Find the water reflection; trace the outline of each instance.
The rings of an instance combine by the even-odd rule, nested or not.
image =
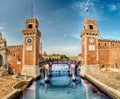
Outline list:
[[[48,83],[43,84],[45,85],[45,93],[47,93],[48,87]]]
[[[87,81],[82,79],[78,76],[79,74],[79,72],[77,72],[76,81],[74,82],[72,82],[72,78],[73,77],[69,76],[68,68],[67,70],[62,68],[62,70],[59,66],[59,70],[55,69],[55,70],[53,69],[51,73],[50,83],[45,83],[44,75],[42,75],[41,79],[36,81],[37,82],[35,82],[28,88],[27,89],[21,97],[20,99],[110,99],[109,97],[102,93],[96,88],[88,82]],[[60,66],[62,67],[66,66],[64,65]],[[60,71],[61,70],[63,71]]]
[[[111,98],[100,91],[86,80],[83,80],[81,79],[82,84],[84,93],[85,99],[109,99]]]

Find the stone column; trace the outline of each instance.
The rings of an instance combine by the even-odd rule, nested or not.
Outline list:
[[[69,67],[69,74],[71,77],[72,73],[72,69],[73,68]]]
[[[45,69],[45,83],[48,83],[49,82],[48,71],[49,70]]]
[[[76,81],[75,69],[76,68],[72,68],[72,81]]]
[[[49,64],[46,64],[45,67],[45,82],[48,83],[49,81],[49,68],[50,68]]]
[[[76,81],[75,68],[75,64],[71,64],[71,68],[72,76],[72,81]]]
[[[49,76],[51,77],[52,76],[51,71],[52,73],[52,65],[49,64]]]

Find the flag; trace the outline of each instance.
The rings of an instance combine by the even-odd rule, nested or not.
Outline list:
[[[89,8],[88,7],[86,11],[89,12]]]

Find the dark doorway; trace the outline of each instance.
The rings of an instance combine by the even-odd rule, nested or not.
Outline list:
[[[118,66],[116,62],[115,64],[115,68],[118,68]]]
[[[3,64],[3,57],[0,53],[0,68]]]

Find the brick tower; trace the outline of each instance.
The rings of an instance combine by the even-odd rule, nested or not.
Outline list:
[[[99,33],[96,27],[96,21],[91,19],[85,19],[82,25],[82,32],[80,33],[81,39],[81,45],[82,57],[81,55],[82,59],[82,65],[94,65],[98,64],[98,33]]]
[[[23,46],[23,64],[22,73],[20,74],[25,75],[35,77],[39,76],[39,51],[40,39],[41,33],[38,29],[39,24],[36,18],[29,18],[31,19],[26,19],[26,25],[25,30],[24,28],[22,32],[24,37]]]

